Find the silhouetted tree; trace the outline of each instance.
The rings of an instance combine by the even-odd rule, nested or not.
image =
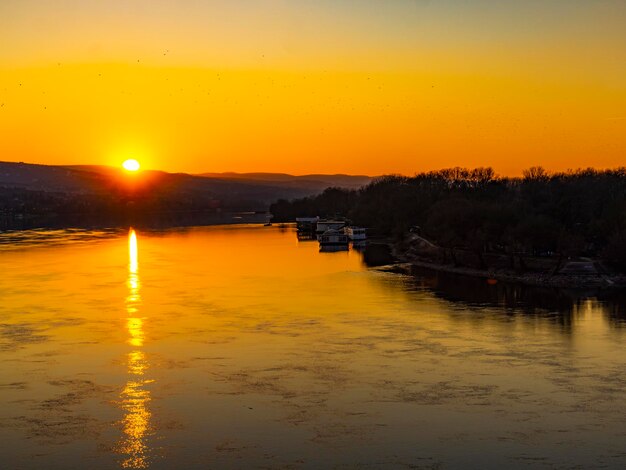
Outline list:
[[[290,201],[278,201],[270,208],[277,220],[291,220],[299,215],[346,216],[356,224],[375,229],[378,233],[399,238],[413,226],[420,226],[424,234],[442,247],[445,258],[455,259],[455,251],[461,248],[475,253],[479,266],[487,266],[485,253],[501,253],[509,256],[511,267],[525,270],[524,257],[532,255],[555,256],[557,271],[565,258],[584,254],[601,256],[626,270],[621,253],[626,225],[626,168],[607,170],[584,169],[551,174],[541,167],[533,167],[524,171],[522,178],[499,178],[491,168],[464,169],[460,167],[418,174],[412,177],[390,175],[378,178],[358,191],[331,188],[318,196]]]

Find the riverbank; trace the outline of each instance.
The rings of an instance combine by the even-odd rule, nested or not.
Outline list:
[[[573,289],[603,289],[626,288],[626,274],[601,272],[597,269],[588,267],[594,266],[596,262],[592,260],[566,263],[560,272],[554,273],[548,270],[540,271],[533,270],[519,271],[504,268],[501,266],[484,269],[451,263],[444,263],[433,260],[433,252],[439,248],[420,238],[417,250],[414,244],[405,242],[400,244],[394,243],[389,245],[393,257],[396,261],[391,270],[412,275],[413,267],[424,268],[444,272],[482,278],[489,282],[500,282],[519,283],[531,286]],[[579,269],[568,269],[568,264],[573,265],[581,265]],[[423,252],[426,256],[420,256]],[[426,247],[424,242],[429,243]]]

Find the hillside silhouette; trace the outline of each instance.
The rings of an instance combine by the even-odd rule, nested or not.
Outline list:
[[[195,175],[148,170],[135,174],[114,167],[85,165],[65,166],[38,165],[22,163],[0,162],[0,228],[27,227],[52,224],[56,226],[83,224],[109,225],[151,217],[155,214],[194,214],[193,219],[198,223],[202,223],[201,216],[229,211],[266,211],[270,203],[279,198],[298,198],[318,193],[328,186],[352,183],[347,187],[353,187],[357,184],[347,175],[316,175],[317,179],[283,175],[279,178],[264,177],[260,174],[241,175],[237,177]],[[369,181],[369,177],[354,177],[359,181]]]

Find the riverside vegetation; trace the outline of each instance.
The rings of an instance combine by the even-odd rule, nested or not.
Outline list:
[[[525,170],[522,177],[500,177],[490,168],[455,168],[417,174],[411,177],[392,175],[380,177],[358,190],[331,188],[316,196],[275,202],[270,209],[275,221],[289,221],[298,216],[345,216],[357,225],[368,227],[377,234],[392,238],[401,251],[423,261],[482,270],[508,270],[519,274],[532,271],[555,274],[570,260],[583,260],[593,265],[596,273],[606,274],[626,273],[626,167],[609,170],[582,169],[550,174],[540,166]]]

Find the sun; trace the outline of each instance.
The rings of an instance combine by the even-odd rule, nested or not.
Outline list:
[[[140,167],[140,165],[138,161],[134,159],[129,159],[124,161],[122,165],[125,170],[132,172],[138,171]]]

